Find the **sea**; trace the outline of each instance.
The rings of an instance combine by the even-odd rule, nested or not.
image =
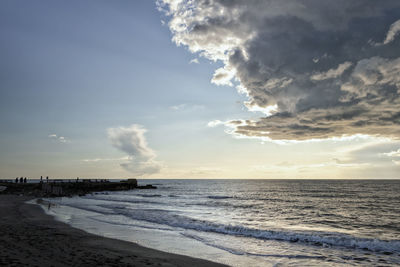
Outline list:
[[[59,220],[91,233],[137,243],[143,246],[165,251],[209,260],[233,266],[400,266],[400,180],[253,180],[249,179],[237,180],[173,180],[162,179],[158,180],[139,180],[139,184],[154,184],[157,189],[94,193],[79,197],[46,199],[53,204],[43,206],[44,210]]]

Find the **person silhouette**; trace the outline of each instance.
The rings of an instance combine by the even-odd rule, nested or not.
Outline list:
[[[23,177],[20,177],[20,178],[19,182],[22,183],[23,183]]]
[[[27,178],[25,176],[24,181],[24,183],[27,183]]]
[[[18,176],[15,180],[16,183],[18,183]]]

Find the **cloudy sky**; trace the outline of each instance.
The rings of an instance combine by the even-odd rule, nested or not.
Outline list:
[[[0,178],[47,176],[61,178],[85,177],[90,178],[325,178],[400,178],[400,1],[350,0],[319,1],[240,0],[76,1],[38,1],[2,0],[0,6]]]

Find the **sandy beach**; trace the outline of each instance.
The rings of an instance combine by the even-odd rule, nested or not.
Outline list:
[[[50,216],[45,214],[39,206],[25,203],[32,197],[10,195],[0,195],[0,266],[225,266],[220,264],[193,258],[159,251],[143,247],[133,243],[107,238],[90,234],[57,221]]]

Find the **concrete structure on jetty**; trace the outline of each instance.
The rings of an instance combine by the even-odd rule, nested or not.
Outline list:
[[[46,181],[27,183],[15,183],[10,180],[0,180],[0,187],[4,188],[0,193],[7,194],[17,194],[30,195],[40,197],[57,197],[64,196],[83,195],[94,192],[109,191],[119,191],[137,189],[156,189],[156,187],[151,185],[139,186],[136,179],[130,179],[117,182],[101,179],[84,179],[68,180],[60,179],[54,180],[46,179]]]

